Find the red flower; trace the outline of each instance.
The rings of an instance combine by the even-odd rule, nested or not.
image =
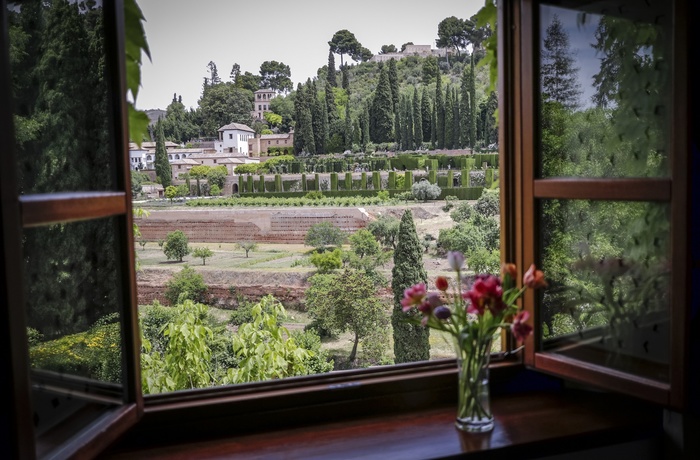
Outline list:
[[[447,278],[443,276],[438,276],[435,283],[437,289],[443,292],[447,290],[449,286]]]
[[[525,323],[529,318],[529,313],[526,311],[521,311],[515,316],[511,325],[511,331],[514,337],[518,341],[523,341],[527,337],[533,332],[533,327]]]
[[[536,267],[533,263],[525,274],[523,278],[523,284],[529,288],[535,289],[545,287],[548,285],[545,279],[542,271],[536,269]]]
[[[487,307],[494,316],[503,311],[506,307],[502,299],[503,292],[500,279],[492,275],[479,275],[470,290],[463,296],[471,302],[467,309],[468,313],[482,315]]]

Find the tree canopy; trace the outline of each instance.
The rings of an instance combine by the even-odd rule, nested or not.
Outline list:
[[[260,74],[261,78],[260,85],[265,88],[269,88],[278,92],[287,93],[293,89],[293,84],[291,80],[291,72],[290,67],[282,62],[273,61],[264,61],[260,67]]]

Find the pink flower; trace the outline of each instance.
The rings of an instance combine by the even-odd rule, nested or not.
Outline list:
[[[448,289],[449,285],[447,278],[443,276],[438,276],[435,283],[437,289],[444,292]]]
[[[548,285],[545,279],[542,271],[536,269],[535,263],[534,265],[533,263],[523,277],[523,284],[529,288],[535,289],[545,287]]]
[[[479,275],[469,291],[466,294],[465,298],[469,300],[470,304],[467,309],[468,313],[482,315],[487,307],[494,316],[503,311],[506,307],[502,299],[503,292],[500,279],[492,275]]]
[[[401,301],[402,308],[404,312],[409,311],[412,307],[421,305],[422,302],[427,293],[426,286],[424,283],[420,283],[408,288],[404,292],[404,297]]]
[[[448,251],[447,257],[448,263],[453,271],[460,271],[463,265],[465,260],[464,256],[461,252],[455,251]]]
[[[533,327],[525,323],[529,318],[529,313],[526,311],[521,311],[514,317],[511,326],[511,331],[514,337],[518,341],[524,341],[533,331]]]

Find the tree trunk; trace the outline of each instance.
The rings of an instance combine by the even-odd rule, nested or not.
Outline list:
[[[357,333],[355,333],[355,339],[354,341],[352,350],[350,355],[348,359],[350,363],[354,362],[356,355],[359,341],[359,337]]]

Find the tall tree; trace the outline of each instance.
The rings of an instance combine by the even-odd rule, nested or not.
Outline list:
[[[427,86],[424,85],[422,90],[421,101],[421,105],[422,137],[423,141],[427,142],[431,142],[431,133],[432,115],[433,111],[431,105],[430,97]]]
[[[218,74],[218,72],[216,64],[212,61],[210,61],[207,66],[209,69],[210,75],[209,80],[209,84],[212,85],[216,85],[222,82]]]
[[[460,132],[461,120],[460,101],[458,89],[454,86],[452,93],[453,105],[452,128],[452,148],[460,148]]]
[[[343,66],[342,68],[341,66],[342,80],[342,88],[346,90],[349,94],[350,89],[349,80],[349,71],[347,67],[348,66]]]
[[[335,60],[333,52],[329,51],[327,71],[326,81],[333,87],[338,87],[337,77],[337,73],[335,65]]]
[[[327,79],[325,82],[325,92],[324,90],[326,108],[328,115],[328,122],[331,126],[338,118],[338,107],[336,103],[335,95],[333,89],[333,87]]]
[[[393,127],[394,123],[392,94],[386,66],[382,66],[377,86],[374,94],[372,106],[371,115],[373,122],[370,127],[373,131],[370,132],[372,140],[376,143],[392,142],[393,138]]]
[[[396,64],[396,60],[392,58],[389,60],[388,67],[388,76],[391,90],[393,105],[392,109],[397,112],[399,101],[399,88],[398,73]]]
[[[307,89],[306,85],[298,84],[294,103],[296,116],[295,137],[294,141],[296,153],[306,152],[312,154],[316,154],[316,149],[314,136],[312,115],[310,105],[310,98],[307,94]]]
[[[219,84],[210,86],[203,94],[199,101],[199,112],[202,119],[201,128],[206,135],[212,137],[216,136],[219,128],[227,124],[234,122],[249,125],[253,122],[250,113],[253,108],[253,93],[248,90],[236,87],[230,83],[221,83]]]
[[[569,46],[569,38],[557,15],[553,15],[551,23],[547,27],[543,44],[541,71],[542,97],[546,101],[552,101],[560,103],[563,107],[573,110],[579,106],[579,98],[581,94],[580,85],[578,81],[578,68],[574,66],[575,60],[574,55]]]
[[[254,93],[254,92],[261,89],[261,76],[253,74],[246,70],[243,74],[239,74],[236,80],[235,87],[248,90]]]
[[[392,288],[394,301],[392,317],[395,362],[399,363],[428,360],[430,356],[429,329],[416,324],[411,324],[406,320],[409,316],[420,319],[420,314],[416,311],[404,313],[401,303],[405,289],[419,283],[427,283],[427,275],[423,265],[422,255],[423,251],[418,238],[412,215],[410,210],[405,210],[399,225],[397,248],[394,252],[394,266],[392,270]]]
[[[348,101],[346,105],[344,125],[344,130],[345,150],[352,150],[353,137],[353,125],[351,117],[350,108],[350,101]]]
[[[341,69],[344,64],[344,55],[355,56],[361,51],[361,45],[357,40],[354,34],[346,29],[343,29],[336,32],[328,43],[330,47],[330,51],[333,53],[339,54],[341,59]]]
[[[363,110],[361,117],[361,145],[363,150],[365,150],[370,141],[370,121],[369,104],[365,104]]]
[[[424,85],[429,85],[439,77],[440,73],[438,65],[438,61],[436,57],[431,55],[427,57],[423,60],[422,71],[422,81]]]
[[[413,144],[416,149],[420,148],[422,144],[423,140],[423,128],[422,123],[421,102],[419,93],[418,88],[414,86],[413,98],[412,102],[413,120]]]
[[[460,49],[464,49],[466,47],[468,38],[467,31],[467,25],[465,21],[454,16],[451,16],[441,21],[438,25],[438,38],[435,45],[439,48],[444,48],[448,51],[451,47],[456,50],[458,57],[460,54]],[[446,52],[445,54],[449,66],[448,52]]]
[[[465,65],[462,74],[460,90],[460,115],[459,131],[460,129],[459,143],[461,148],[465,148],[471,145],[470,140],[470,78],[474,78],[471,72],[471,67]]]
[[[282,62],[273,61],[264,61],[260,67],[260,74],[261,78],[260,83],[261,87],[269,88],[275,91],[285,93],[285,94],[293,89],[293,84],[291,80],[291,72],[290,67]]]
[[[451,85],[447,83],[445,90],[445,109],[444,144],[444,148],[449,149],[453,149],[453,133],[454,113],[453,111],[454,103]]]
[[[474,147],[476,145],[477,135],[477,107],[475,81],[475,62],[474,53],[472,53],[470,61],[470,79],[468,80],[470,104],[469,109],[469,121],[470,119],[469,131],[470,147]]]
[[[441,78],[439,74],[436,83],[435,110],[434,108],[436,124],[435,126],[436,138],[436,148],[441,149],[445,147],[445,109],[444,96],[441,83]]]
[[[328,134],[327,112],[324,111],[325,99],[323,103],[319,98],[315,81],[307,80],[307,95],[312,117],[312,124],[314,136],[315,152],[317,154],[322,154],[326,153],[325,148],[327,144]]]
[[[163,122],[159,119],[156,124],[156,139],[155,162],[155,167],[156,175],[161,181],[162,186],[165,188],[172,185],[172,170],[168,159],[163,128]]]
[[[238,78],[241,72],[240,66],[238,63],[234,63],[232,67],[232,69],[230,73],[230,82],[236,85],[237,81]]]

